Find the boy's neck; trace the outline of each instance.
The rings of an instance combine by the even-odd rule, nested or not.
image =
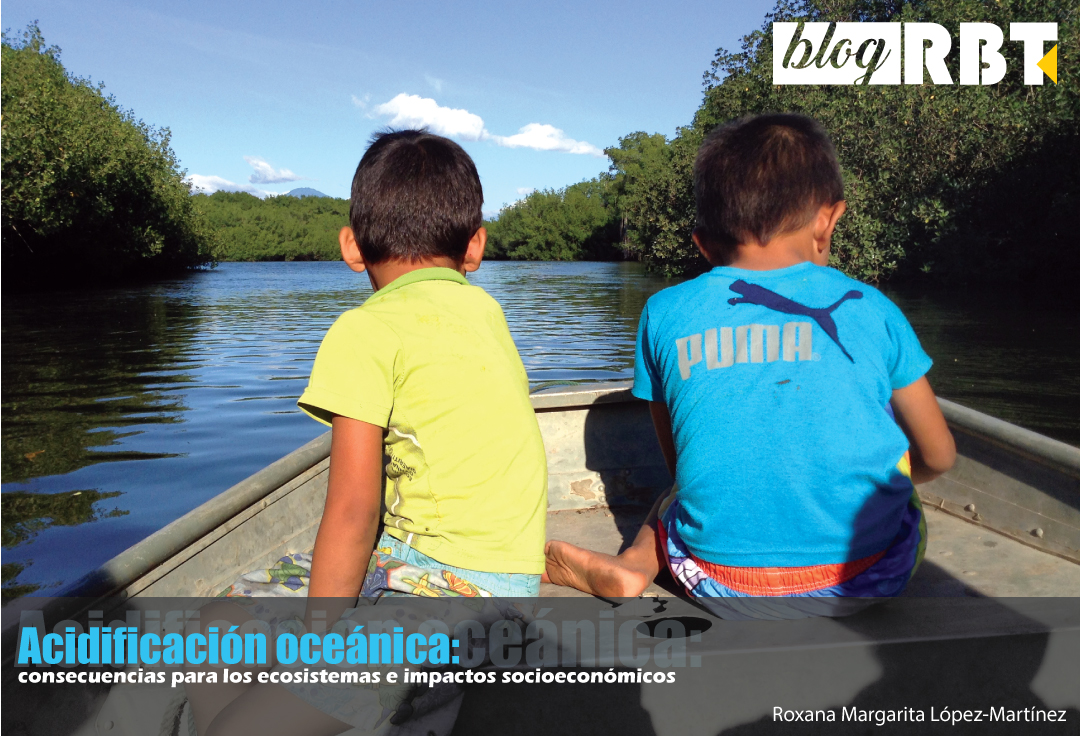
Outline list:
[[[351,226],[346,225],[339,232],[339,243],[343,260],[350,269],[356,272],[366,271],[374,291],[384,288],[400,277],[413,271],[426,268],[449,268],[463,275],[478,269],[482,261],[486,243],[487,234],[485,227],[479,227],[469,240],[462,258],[458,260],[442,255],[427,257],[417,260],[412,260],[397,258],[385,260],[375,263],[366,263]]]
[[[846,201],[840,200],[834,203],[821,205],[803,227],[778,234],[764,244],[753,239],[737,244],[731,258],[725,262],[716,262],[712,259],[699,231],[695,230],[692,237],[699,250],[713,266],[727,266],[748,270],[763,271],[781,269],[807,262],[822,266],[828,266],[832,236],[837,222],[846,210]]]
[[[448,257],[438,256],[431,258],[427,258],[417,261],[389,260],[367,266],[366,271],[374,291],[377,291],[387,286],[398,278],[410,272],[425,268],[448,268],[456,271],[464,275],[466,271],[464,263],[458,263]]]
[[[808,262],[823,266],[828,265],[829,253],[828,243],[823,249],[819,241],[815,239],[811,225],[798,230],[777,235],[764,245],[752,240],[736,246],[733,258],[726,265],[736,268],[759,271],[780,269]]]

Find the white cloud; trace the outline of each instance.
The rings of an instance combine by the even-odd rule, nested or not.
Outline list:
[[[374,108],[375,113],[381,116],[391,118],[388,125],[404,128],[418,128],[425,127],[437,134],[469,141],[483,140],[489,136],[480,117],[465,110],[439,106],[434,99],[401,93],[388,102],[379,105]]]
[[[361,98],[355,95],[351,95],[352,104],[359,109],[364,110],[366,109],[370,100],[370,94],[365,94],[363,98]]]
[[[245,192],[262,199],[279,195],[279,193],[262,190],[252,186],[235,183],[218,176],[208,175],[191,174],[184,180],[192,185],[193,189],[202,193],[211,194],[217,191]]]
[[[561,130],[551,125],[538,123],[529,123],[512,136],[500,136],[488,132],[481,117],[466,110],[440,106],[434,99],[401,93],[389,101],[373,108],[374,114],[387,118],[390,126],[398,128],[426,128],[437,134],[466,141],[477,141],[490,140],[502,147],[519,148],[590,155],[601,157],[605,155],[601,149],[589,143],[572,139]]]
[[[425,73],[425,81],[434,89],[436,93],[440,93],[442,90],[443,80],[432,76]]]
[[[299,180],[303,178],[286,169],[275,170],[269,163],[260,157],[250,156],[244,156],[245,161],[256,170],[249,178],[249,182],[253,184],[272,184],[290,182]]]
[[[531,193],[535,191],[535,188],[531,187],[518,187],[516,190],[517,194],[522,196],[526,196]]]
[[[517,148],[522,147],[545,151],[554,151],[578,154],[587,154],[600,157],[605,155],[602,150],[591,144],[569,138],[562,130],[548,124],[530,123],[520,129],[517,134],[505,137],[501,136],[491,136],[498,145],[511,148]]]

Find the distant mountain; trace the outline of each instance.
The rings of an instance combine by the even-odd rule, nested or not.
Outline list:
[[[286,193],[286,196],[301,197],[328,197],[328,195],[314,189],[305,187],[303,188],[297,188]]]

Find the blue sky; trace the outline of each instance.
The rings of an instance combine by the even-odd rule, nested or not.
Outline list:
[[[458,140],[475,159],[485,190],[485,213],[492,213],[533,188],[558,188],[596,175],[609,165],[601,150],[617,143],[619,137],[638,130],[673,135],[677,126],[688,123],[702,98],[701,78],[718,47],[737,48],[740,36],[760,26],[774,0],[658,2],[535,3],[355,2],[163,2],[4,0],[0,24],[15,34],[37,19],[47,43],[59,46],[68,71],[104,84],[117,101],[149,124],[171,128],[173,149],[195,183],[207,188],[241,188],[261,193],[311,187],[333,196],[348,197],[350,178],[371,134],[384,126],[423,123]]]

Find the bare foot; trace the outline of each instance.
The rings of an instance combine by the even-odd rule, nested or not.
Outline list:
[[[563,541],[551,541],[545,546],[546,570],[542,577],[543,581],[574,588],[600,597],[636,597],[643,593],[652,580],[646,573],[628,565],[618,557],[583,549]]]

